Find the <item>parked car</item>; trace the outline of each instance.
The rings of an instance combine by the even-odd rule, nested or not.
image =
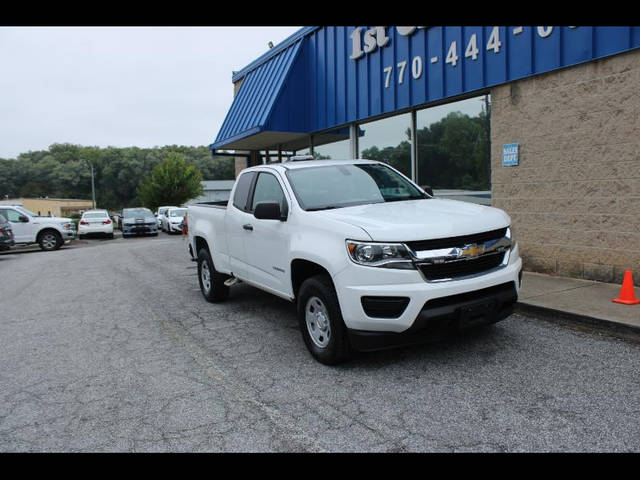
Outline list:
[[[15,244],[11,225],[9,221],[0,213],[0,250],[7,250]]]
[[[391,346],[418,343],[478,324],[501,321],[512,312],[520,287],[522,264],[507,214],[499,209],[465,202],[434,198],[402,174],[385,163],[365,160],[292,161],[280,164],[261,165],[243,170],[234,185],[229,202],[214,202],[189,206],[189,241],[198,260],[198,278],[202,294],[209,302],[219,302],[227,298],[230,286],[241,281],[296,303],[300,329],[307,348],[319,362],[333,364],[346,360],[353,350],[375,350]]]
[[[47,251],[57,250],[68,240],[74,239],[76,235],[75,223],[69,218],[49,216],[39,216],[23,207],[18,205],[6,205],[0,204],[0,214],[3,216],[11,223],[15,244],[39,244],[41,249]]]
[[[122,226],[123,238],[133,235],[145,234],[158,235],[157,221],[153,213],[147,208],[138,207],[140,208],[125,208],[122,212]]]
[[[162,225],[161,229],[169,234],[182,231],[182,225],[183,217],[187,209],[176,207],[167,209],[162,219]]]
[[[164,229],[162,229],[162,219],[165,215],[166,211],[170,208],[178,208],[174,206],[161,206],[163,207],[159,207],[155,215],[157,219],[158,224],[158,228],[163,230],[164,232]]]
[[[95,234],[99,234],[110,238],[114,238],[114,223],[110,217],[107,210],[95,209],[97,210],[88,210],[83,213],[78,223],[78,237],[81,238],[88,235]]]

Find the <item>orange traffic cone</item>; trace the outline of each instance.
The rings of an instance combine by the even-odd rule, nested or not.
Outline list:
[[[626,270],[623,280],[622,286],[619,298],[612,299],[613,302],[625,304],[630,305],[640,304],[640,300],[635,297],[633,284],[632,273],[630,270]]]

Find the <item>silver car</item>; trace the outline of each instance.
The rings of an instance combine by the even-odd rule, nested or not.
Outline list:
[[[133,235],[148,234],[156,236],[158,235],[158,228],[157,221],[153,213],[149,209],[140,207],[141,208],[129,208],[123,209],[121,222],[123,238]]]

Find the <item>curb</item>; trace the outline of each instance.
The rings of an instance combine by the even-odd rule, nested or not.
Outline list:
[[[589,331],[611,335],[618,338],[640,342],[640,326],[636,326],[581,314],[525,303],[518,301],[515,306],[515,313],[519,313],[539,316],[544,320],[585,331]]]

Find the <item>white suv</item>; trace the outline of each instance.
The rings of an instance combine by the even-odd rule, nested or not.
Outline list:
[[[89,234],[100,234],[108,236],[110,238],[114,238],[114,224],[106,210],[90,210],[84,212],[78,223],[78,237],[81,238]]]
[[[181,232],[182,230],[181,223],[182,225],[183,217],[187,211],[186,207],[182,208],[176,208],[169,208],[165,213],[161,220],[162,222],[162,230],[163,230],[170,234],[176,232]]]

